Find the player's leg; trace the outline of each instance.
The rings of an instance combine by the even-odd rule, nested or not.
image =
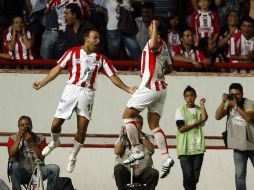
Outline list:
[[[60,143],[59,138],[61,130],[61,127],[65,120],[70,118],[77,103],[77,98],[79,95],[79,88],[75,87],[75,85],[66,85],[65,89],[64,90],[60,101],[57,108],[51,127],[51,132],[52,140],[49,144],[49,145],[44,148],[42,152],[42,155],[46,156],[50,154],[54,148],[56,148]]]
[[[132,146],[132,150],[133,154],[127,159],[122,163],[126,164],[130,164],[136,161],[144,158],[144,153],[138,149],[140,149],[139,145],[140,146],[139,136],[136,123],[134,118],[140,113],[140,111],[133,108],[130,108],[126,107],[123,116],[124,120],[124,124],[126,128],[127,134]]]
[[[167,143],[166,138],[164,132],[160,127],[159,123],[160,119],[160,115],[157,113],[152,112],[148,112],[148,121],[149,127],[152,131],[159,149],[162,156],[162,163],[163,161],[162,169],[162,173],[161,178],[163,178],[167,176],[170,171],[170,169],[174,164],[174,163],[173,159],[169,156],[167,147]]]
[[[61,127],[65,120],[63,119],[54,117],[51,127],[51,138],[52,138],[50,143],[43,149],[42,154],[44,156],[46,156],[50,154],[53,150],[54,149],[59,146],[60,142],[59,138],[61,131]]]
[[[132,154],[128,159],[123,162],[125,164],[129,164],[144,158],[144,152],[140,151],[139,144],[140,144],[139,140],[139,136],[138,132],[134,118],[143,110],[147,107],[152,100],[153,98],[153,94],[150,94],[150,90],[146,88],[139,88],[132,96],[128,102],[123,115],[124,123],[127,132],[128,138],[129,138],[133,148],[132,150]]]
[[[76,158],[79,152],[82,147],[85,140],[85,138],[89,121],[86,117],[78,115],[77,116],[77,130],[74,141],[74,145],[72,150],[70,154],[67,166],[67,170],[68,172],[72,172],[74,170],[76,161]]]

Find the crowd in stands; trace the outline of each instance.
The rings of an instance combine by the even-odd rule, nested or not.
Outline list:
[[[83,45],[83,35],[86,30],[94,27],[99,30],[101,37],[101,43],[97,48],[98,52],[106,55],[112,60],[139,60],[143,49],[149,37],[148,27],[151,21],[154,16],[159,16],[163,18],[165,22],[165,36],[169,50],[174,61],[179,61],[192,64],[197,68],[209,68],[213,63],[220,62],[253,62],[254,54],[254,40],[253,36],[254,24],[254,0],[248,0],[145,0],[20,0],[16,1],[12,0],[6,1],[0,0],[0,39],[1,43],[0,58],[17,60],[22,59],[28,60],[35,59],[59,59],[67,49],[77,46]],[[131,12],[132,16],[135,21],[138,28],[138,32],[131,35],[126,35],[120,32],[118,28],[118,20],[121,7]]]

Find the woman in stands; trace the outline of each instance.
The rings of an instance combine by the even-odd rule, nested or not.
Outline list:
[[[7,53],[12,56],[12,59],[33,59],[32,51],[31,50],[33,46],[34,40],[33,36],[32,35],[29,30],[26,30],[26,29],[23,17],[19,16],[14,16],[12,21],[12,25],[7,29],[6,34],[4,38],[4,42],[5,44],[3,45],[6,52],[4,53]]]

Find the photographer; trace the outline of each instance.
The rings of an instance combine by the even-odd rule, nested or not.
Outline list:
[[[229,88],[229,94],[223,94],[221,103],[217,109],[215,117],[218,120],[222,119],[223,117],[227,115],[227,128],[228,132],[227,135],[227,139],[228,147],[234,150],[235,175],[236,185],[236,190],[246,190],[246,183],[247,161],[249,157],[254,167],[254,103],[252,100],[243,97],[243,89],[240,83],[232,83]]]
[[[32,132],[32,122],[30,117],[26,116],[21,116],[18,121],[18,129],[19,127],[18,133],[13,135],[9,137],[7,145],[8,146],[9,160],[11,164],[10,167],[10,175],[12,183],[12,190],[21,190],[21,184],[28,184],[31,178],[33,170],[35,166],[35,159],[39,159],[44,162],[44,157],[41,153],[43,148],[47,145],[46,140],[42,135],[38,135]],[[54,164],[44,165],[41,166],[41,171],[43,179],[48,179],[47,184],[47,190],[54,190],[56,186],[56,182],[59,175],[59,170],[60,170],[58,166]]]
[[[151,157],[154,152],[153,138],[150,136],[142,132],[143,120],[142,116],[138,114],[134,119],[137,128],[139,132],[139,137],[142,147],[142,151],[144,151],[145,155],[144,159],[135,162],[135,164],[133,167],[134,183],[146,184],[147,189],[154,190],[157,185],[159,177],[159,173],[156,169],[152,168],[153,162]],[[116,160],[118,164],[114,168],[114,174],[116,183],[118,190],[122,190],[126,189],[126,184],[130,183],[130,176],[131,174],[129,165],[124,165],[123,162],[126,158],[128,158],[131,153],[131,144],[127,136],[126,130],[125,126],[123,126],[120,133],[119,137],[115,144],[114,151],[117,156]]]

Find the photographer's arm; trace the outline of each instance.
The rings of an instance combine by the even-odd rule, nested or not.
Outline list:
[[[122,153],[124,149],[123,147],[124,145],[123,140],[124,142],[123,137],[123,135],[120,135],[116,143],[115,144],[114,149],[114,153],[117,155],[123,154]]]
[[[20,128],[18,132],[16,141],[14,143],[11,147],[8,147],[9,158],[10,157],[14,157],[18,154],[19,150],[19,146],[21,142],[23,139],[23,138],[25,131],[23,128]],[[8,143],[9,145],[9,141],[13,140],[10,138],[9,139]]]
[[[215,115],[215,119],[218,120],[222,119],[223,117],[227,115],[227,110],[228,108],[226,104],[225,104],[227,100],[227,94],[224,93],[222,97],[222,101],[216,111]]]
[[[24,140],[28,142],[31,146],[32,149],[40,160],[43,161],[44,161],[44,157],[45,158],[42,154],[42,151],[39,146],[37,146],[35,142],[32,134],[34,133],[27,133],[26,131],[24,138]]]

